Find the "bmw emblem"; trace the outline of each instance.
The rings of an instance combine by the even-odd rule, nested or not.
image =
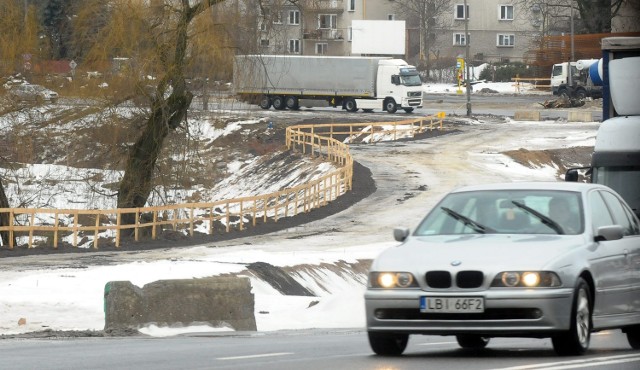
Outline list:
[[[455,260],[451,262],[452,267],[453,266],[457,266],[461,265],[462,262],[458,260]]]

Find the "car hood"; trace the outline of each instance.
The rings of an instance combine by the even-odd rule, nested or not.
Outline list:
[[[411,270],[412,266],[420,270],[440,269],[449,269],[455,264],[457,269],[467,269],[485,270],[491,267],[501,269],[516,270],[549,269],[560,266],[570,260],[571,253],[587,245],[586,238],[582,235],[536,235],[475,234],[471,235],[448,235],[440,236],[410,237],[405,243],[385,250],[373,263],[372,270],[403,271]]]

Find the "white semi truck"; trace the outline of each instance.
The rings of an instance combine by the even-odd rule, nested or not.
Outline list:
[[[234,93],[242,100],[257,104],[264,109],[272,107],[277,110],[289,109],[296,110],[303,106],[307,107],[327,105],[344,109],[350,112],[355,112],[361,109],[368,112],[378,108],[394,114],[399,108],[408,113],[422,106],[422,83],[415,67],[407,64],[404,60],[381,57],[340,57],[318,56],[264,55],[237,55],[234,60],[233,83]]]
[[[619,193],[632,208],[640,218],[640,37],[612,37],[602,39],[603,60],[603,121],[598,130],[591,165],[586,173],[591,182],[607,185]],[[566,181],[577,181],[579,169],[573,168],[568,170],[565,176]]]

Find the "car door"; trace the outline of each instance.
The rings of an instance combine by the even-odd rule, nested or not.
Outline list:
[[[605,316],[626,314],[629,310],[629,277],[628,254],[625,254],[625,247],[629,247],[624,239],[596,242],[594,252],[590,260],[592,271],[594,275],[596,295],[594,303],[594,316]],[[589,210],[594,235],[599,227],[615,225],[615,221],[600,191],[595,190],[588,193]]]
[[[623,226],[624,234],[622,241],[625,255],[627,260],[628,274],[628,283],[629,285],[627,297],[629,304],[629,310],[633,312],[640,312],[640,228],[638,224],[638,220],[632,216],[632,212],[627,205],[611,192],[605,191],[600,191],[604,199],[611,212],[616,224]]]

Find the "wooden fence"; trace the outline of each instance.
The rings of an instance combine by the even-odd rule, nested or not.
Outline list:
[[[339,168],[314,181],[268,194],[202,203],[190,203],[140,208],[122,208],[103,210],[17,208],[0,208],[0,214],[8,214],[9,226],[0,226],[0,232],[8,232],[10,242],[7,248],[14,249],[14,237],[22,237],[30,249],[41,243],[57,249],[61,239],[77,248],[80,239],[93,237],[93,248],[98,249],[100,243],[114,242],[116,248],[120,248],[124,232],[130,234],[136,242],[144,238],[156,239],[159,233],[171,230],[193,236],[196,230],[211,235],[236,230],[241,231],[260,222],[277,222],[279,218],[294,216],[325,205],[352,189],[353,161],[347,143],[373,143],[383,140],[395,140],[436,128],[442,129],[444,113],[440,113],[435,116],[423,117],[395,122],[359,123],[334,123],[315,125],[297,125],[286,128],[286,144],[288,149],[336,163]],[[135,223],[131,224],[122,223],[123,215],[134,215]]]
[[[551,86],[550,84],[551,78],[543,78],[521,77],[517,76],[510,79],[515,82],[514,85],[516,93],[521,93],[522,83],[527,82],[532,83],[535,89],[546,89],[550,91]],[[542,84],[541,81],[547,81],[547,84]]]

